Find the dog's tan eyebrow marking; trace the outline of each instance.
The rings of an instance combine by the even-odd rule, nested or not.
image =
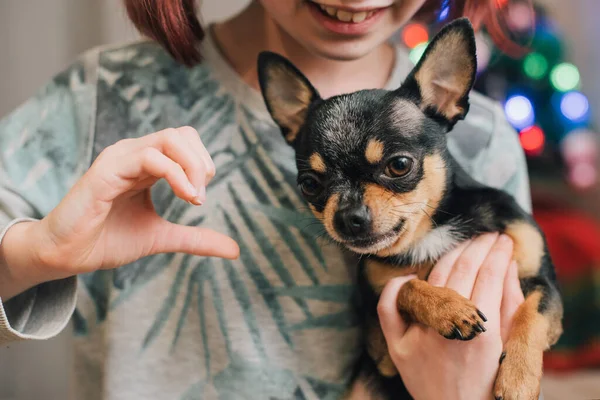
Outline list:
[[[377,164],[383,158],[383,154],[384,146],[382,142],[376,139],[370,139],[366,147],[365,156],[366,160],[371,164]]]
[[[309,164],[311,168],[315,171],[319,173],[325,173],[326,171],[326,166],[323,159],[321,155],[315,152],[310,156],[309,160]]]

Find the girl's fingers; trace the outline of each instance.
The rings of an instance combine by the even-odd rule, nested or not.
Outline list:
[[[164,220],[160,220],[156,229],[156,233],[155,247],[151,250],[151,254],[177,252],[191,254],[200,256],[217,257],[229,259],[238,259],[240,251],[238,244],[234,240],[227,236],[209,229],[174,224]]]
[[[192,185],[182,167],[177,163],[155,148],[149,147],[140,152],[138,156],[138,160],[132,160],[132,167],[138,171],[136,175],[138,176],[145,173],[154,177],[165,179],[169,184],[177,196],[184,200],[196,204],[199,202],[197,189]]]
[[[457,259],[453,266],[446,284],[446,287],[453,289],[466,298],[471,298],[472,291],[479,269],[486,258],[490,250],[496,241],[498,234],[485,234],[474,239],[464,250]]]
[[[200,206],[205,201],[206,191],[205,186],[215,174],[214,164],[195,130],[189,126],[176,129],[170,128],[136,139],[124,139],[103,151],[94,163],[94,173],[98,176],[101,183],[96,191],[99,199],[110,201],[126,191],[139,188],[142,182],[153,181],[148,177],[166,178],[178,197]],[[161,154],[180,167],[189,185],[182,182],[180,173],[176,171],[172,163],[168,163],[156,153]]]
[[[197,205],[202,204],[205,200],[207,179],[206,172],[206,165],[203,160],[204,154],[198,154],[197,149],[190,145],[189,132],[192,128],[181,128],[177,129],[169,129],[161,132],[157,139],[152,146],[157,148],[183,168],[190,182],[195,188],[198,193],[198,198],[191,202]],[[180,129],[184,129],[186,133],[182,133]]]
[[[441,257],[433,268],[428,277],[428,281],[432,286],[443,287],[445,286],[447,282],[453,267],[456,261],[465,249],[466,249],[471,242],[470,240],[463,243]]]
[[[513,261],[509,267],[505,280],[500,313],[501,311],[501,319],[500,317],[502,339],[505,344],[512,324],[512,319],[517,309],[524,301],[524,297],[518,275],[518,267],[517,263]]]
[[[188,127],[182,127],[177,130],[187,139],[188,143],[193,150],[195,157],[199,157],[203,162],[205,166],[205,171],[206,177],[205,184],[207,185],[214,176],[216,172],[214,163],[209,153],[206,148],[202,142],[199,134],[194,128]]]
[[[382,292],[378,303],[377,310],[380,322],[384,335],[389,347],[393,343],[397,343],[403,336],[408,326],[405,321],[401,318],[398,308],[397,303],[398,294],[402,286],[407,282],[417,277],[414,275],[401,277],[392,279],[387,283]]]
[[[505,280],[508,268],[511,263],[513,250],[513,242],[507,235],[501,235],[495,243],[487,255],[480,268],[473,289],[471,299],[483,313],[489,316],[494,315],[498,315],[500,309]]]

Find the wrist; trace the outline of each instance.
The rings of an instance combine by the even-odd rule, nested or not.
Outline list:
[[[46,268],[39,255],[38,246],[43,241],[40,221],[27,221],[16,223],[8,228],[0,244],[0,297],[5,301],[43,282],[50,281],[61,277],[53,276],[51,268]]]

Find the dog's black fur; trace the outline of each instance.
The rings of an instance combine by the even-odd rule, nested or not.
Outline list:
[[[356,378],[365,382],[374,398],[393,399],[411,398],[391,363],[379,326],[376,307],[383,285],[392,278],[418,270],[421,281],[411,281],[401,289],[398,299],[398,309],[406,317],[430,326],[449,339],[469,340],[484,332],[485,316],[469,301],[449,289],[431,287],[424,282],[437,258],[460,243],[484,232],[504,232],[513,239],[515,256],[526,301],[517,312],[518,317],[506,345],[494,391],[496,398],[537,400],[541,375],[541,354],[558,339],[561,333],[562,308],[554,271],[543,234],[532,219],[508,193],[476,183],[458,164],[447,149],[446,134],[468,113],[470,92],[475,81],[476,59],[474,32],[468,20],[459,19],[446,26],[432,41],[422,58],[400,88],[394,91],[368,90],[322,99],[306,77],[286,59],[273,53],[261,53],[258,64],[259,80],[267,107],[296,153],[299,186],[313,212],[324,224],[331,237],[356,253],[364,255],[358,281],[362,296],[366,343],[364,355],[358,364]]]

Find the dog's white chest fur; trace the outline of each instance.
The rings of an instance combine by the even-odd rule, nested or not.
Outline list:
[[[436,260],[440,258],[444,254],[455,247],[460,242],[460,238],[450,225],[445,225],[432,230],[409,250],[409,255],[415,264]]]

